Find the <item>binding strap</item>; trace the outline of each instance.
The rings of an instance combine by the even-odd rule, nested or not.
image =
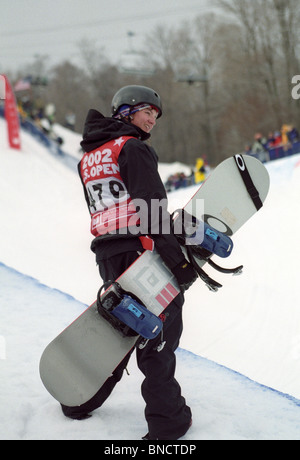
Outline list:
[[[259,193],[254,184],[247,168],[243,156],[240,154],[236,154],[238,155],[234,155],[234,159],[239,171],[244,183],[247,190],[257,210],[258,211],[263,205],[263,204],[260,198]]]

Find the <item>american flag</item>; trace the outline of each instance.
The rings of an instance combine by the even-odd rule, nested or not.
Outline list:
[[[14,91],[19,92],[17,91],[22,91],[29,90],[31,88],[31,84],[30,79],[26,78],[16,81],[18,82],[14,85]]]

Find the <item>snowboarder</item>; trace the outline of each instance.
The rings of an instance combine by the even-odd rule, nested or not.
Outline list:
[[[128,268],[144,250],[150,240],[142,237],[150,237],[161,257],[176,277],[182,291],[164,312],[163,340],[160,335],[142,347],[136,347],[138,367],[145,376],[142,386],[142,394],[146,404],[145,415],[149,431],[144,439],[178,439],[186,433],[191,424],[191,411],[182,395],[180,386],[174,377],[176,362],[174,353],[179,344],[183,326],[182,321],[183,292],[193,284],[197,276],[193,268],[186,260],[179,244],[169,225],[165,226],[166,220],[171,224],[171,217],[166,208],[167,202],[165,189],[157,169],[158,158],[154,150],[145,142],[150,136],[151,131],[162,114],[161,98],[153,89],[142,86],[131,85],[121,88],[112,99],[112,117],[105,117],[95,109],[89,110],[86,120],[81,145],[85,152],[91,152],[88,161],[96,167],[88,170],[94,177],[83,177],[82,159],[79,165],[79,173],[83,184],[85,196],[91,216],[91,231],[94,236],[91,247],[96,256],[96,261],[99,266],[100,275],[104,282],[114,280]],[[78,407],[69,407],[62,405],[63,414],[74,419],[82,419],[90,416],[90,412],[101,406],[121,378],[132,352],[131,351],[90,401]],[[151,211],[151,205],[158,200],[164,207],[163,212]],[[146,206],[138,208],[133,204],[142,199]],[[133,232],[131,225],[136,229],[136,221],[140,222],[139,233]]]

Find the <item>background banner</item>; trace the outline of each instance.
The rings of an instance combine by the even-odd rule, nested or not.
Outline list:
[[[19,119],[15,97],[12,89],[8,79],[5,75],[1,75],[5,80],[5,99],[4,110],[5,118],[7,123],[8,135],[9,144],[11,148],[17,149],[21,149],[20,130],[20,126]]]

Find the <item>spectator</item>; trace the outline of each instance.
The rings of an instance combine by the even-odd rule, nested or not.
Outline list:
[[[288,137],[290,142],[293,143],[299,142],[299,133],[297,129],[293,126],[291,126],[291,130],[288,133]]]
[[[269,160],[269,155],[266,145],[267,147],[267,139],[263,137],[261,133],[256,133],[254,137],[255,141],[253,145],[252,146],[252,153],[257,155],[260,160],[260,161],[264,162]]]
[[[73,112],[69,111],[65,116],[65,127],[73,131],[75,131],[75,128],[76,116]]]
[[[205,166],[203,158],[197,158],[196,163],[195,179],[195,183],[198,184],[204,181],[206,176],[205,177],[206,169],[205,171]]]

